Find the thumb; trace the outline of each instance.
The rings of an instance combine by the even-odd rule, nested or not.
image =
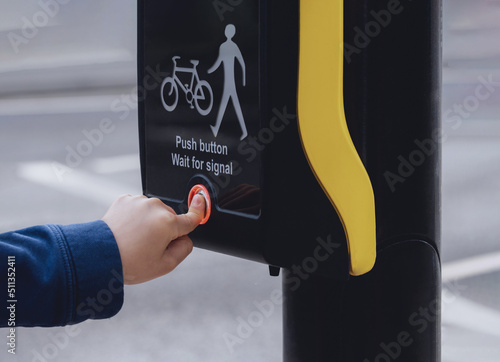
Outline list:
[[[192,231],[199,225],[203,218],[205,214],[205,210],[206,206],[205,198],[200,194],[196,194],[193,198],[190,205],[188,212],[185,214],[179,215],[177,216],[178,230],[178,236],[181,236],[189,234]]]

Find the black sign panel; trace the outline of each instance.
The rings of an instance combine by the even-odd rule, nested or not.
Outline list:
[[[143,192],[147,196],[159,198],[179,213],[186,213],[189,191],[195,184],[202,184],[208,189],[212,203],[210,219],[190,233],[194,246],[276,266],[291,268],[311,259],[318,247],[318,240],[338,241],[333,255],[317,266],[319,274],[343,279],[347,277],[349,269],[347,246],[342,224],[311,169],[302,148],[296,116],[299,48],[299,2],[294,0],[162,0],[139,0],[138,12],[139,127]]]
[[[261,165],[259,152],[249,146],[260,129],[259,1],[244,1],[235,6],[222,7],[217,2],[189,0],[151,1],[143,3],[144,31],[142,37],[144,75],[154,72],[157,86],[147,90],[144,102],[144,129],[146,162],[145,193],[178,203],[184,202],[191,186],[196,183],[204,183],[211,189],[216,207],[221,211],[255,218],[260,214]]]

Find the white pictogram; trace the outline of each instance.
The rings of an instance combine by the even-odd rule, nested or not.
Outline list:
[[[185,93],[186,100],[189,104],[191,109],[195,107],[200,114],[204,116],[210,113],[213,103],[213,95],[211,87],[207,81],[200,79],[196,68],[199,63],[199,60],[189,60],[193,66],[192,68],[180,67],[177,66],[177,59],[180,59],[179,55],[172,58],[174,65],[172,77],[166,77],[162,83],[161,92],[162,104],[167,111],[173,111],[177,106],[179,95],[179,87]],[[191,79],[189,84],[183,84],[176,74],[179,73],[185,73],[192,74]]]
[[[244,87],[246,83],[246,72],[244,59],[238,46],[231,40],[236,32],[235,26],[230,24],[225,27],[225,35],[227,39],[219,48],[219,55],[215,63],[208,71],[209,74],[215,71],[222,63],[224,70],[224,85],[222,98],[215,126],[210,126],[215,137],[217,137],[218,132],[230,98],[231,99],[242,131],[241,141],[248,135],[236,89],[235,74],[235,59],[237,59],[242,69],[243,78],[242,82]]]

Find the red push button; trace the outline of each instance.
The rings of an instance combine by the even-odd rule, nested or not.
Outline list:
[[[192,200],[196,194],[201,194],[205,199],[205,211],[204,216],[200,223],[200,225],[205,224],[208,220],[210,216],[211,212],[211,202],[208,190],[207,191],[206,187],[200,184],[195,185],[191,188],[188,198],[188,207],[190,207]]]

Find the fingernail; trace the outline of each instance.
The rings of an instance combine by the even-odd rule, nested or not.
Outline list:
[[[188,199],[190,206],[199,210],[203,210],[202,220],[201,220],[200,224],[205,224],[210,217],[211,211],[211,202],[210,198],[209,193],[205,186],[201,185],[196,185],[191,188]]]
[[[204,202],[204,196],[200,194],[196,194],[193,198],[191,205],[193,207],[198,208],[202,206]]]

